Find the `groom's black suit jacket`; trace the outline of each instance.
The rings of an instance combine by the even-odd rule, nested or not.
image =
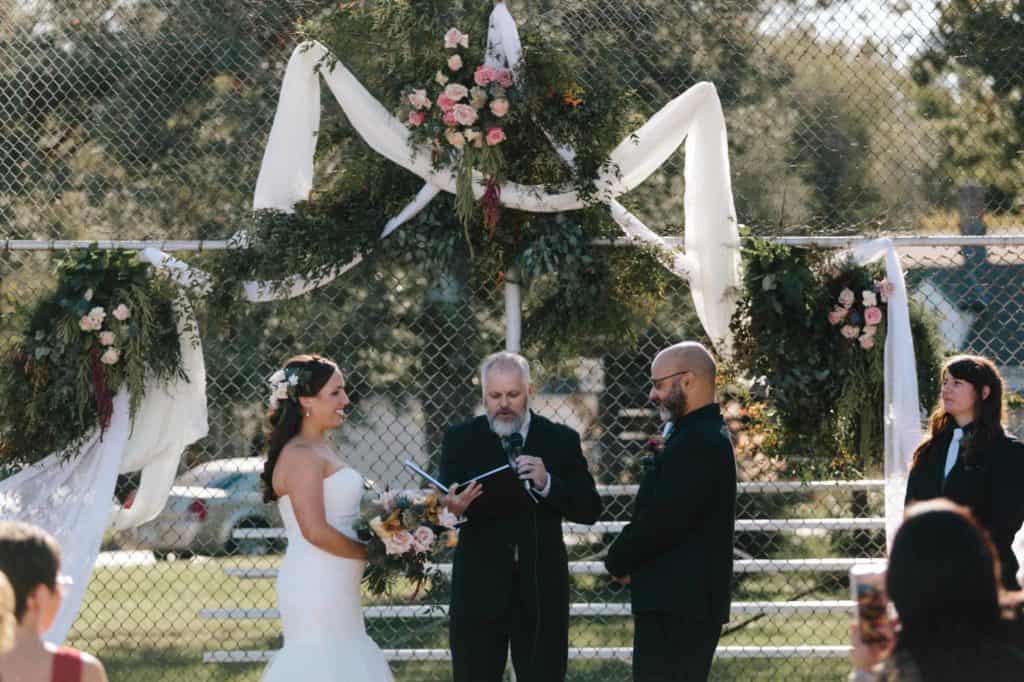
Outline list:
[[[601,510],[602,503],[581,451],[579,435],[571,429],[532,413],[523,453],[541,458],[552,479],[549,495],[535,503],[527,495],[520,481],[508,470],[483,480],[484,493],[471,504],[466,513],[466,522],[461,526],[453,563],[451,613],[452,618],[488,619],[505,612],[514,593],[530,599],[538,592],[545,605],[568,618],[568,565],[561,524],[563,520],[589,524],[595,522]],[[446,485],[462,481],[506,463],[507,459],[499,438],[491,431],[486,417],[482,416],[448,430],[443,442],[439,479]],[[514,557],[518,557],[518,571],[514,565]]]
[[[612,544],[605,560],[606,567],[612,576],[630,576],[633,613],[668,613],[702,622],[723,623],[729,619],[733,557],[733,539],[736,495],[736,472],[733,448],[717,404],[710,404],[678,419],[662,451],[655,457],[643,476],[635,501],[632,519]]]

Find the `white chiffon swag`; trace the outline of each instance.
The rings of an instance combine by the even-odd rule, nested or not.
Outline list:
[[[56,620],[45,638],[52,643],[63,642],[81,606],[106,528],[126,529],[153,519],[163,508],[175,477],[180,457],[187,446],[207,435],[206,375],[201,346],[194,334],[195,324],[189,304],[182,295],[176,306],[180,350],[188,381],[176,380],[165,386],[152,381],[132,424],[129,418],[129,395],[123,389],[115,396],[110,426],[101,434],[96,429],[73,457],[63,462],[55,453],[0,482],[0,519],[24,521],[38,525],[54,535],[64,549],[62,571],[73,579]],[[113,501],[117,474],[141,471],[140,485],[130,509],[118,508]],[[159,270],[164,267],[153,251],[145,254]]]
[[[885,258],[886,277],[895,287],[887,305],[887,326],[884,353],[884,397],[883,414],[884,436],[885,516],[887,545],[890,549],[895,533],[902,521],[907,479],[913,452],[921,439],[921,414],[913,339],[911,332],[908,298],[904,275],[899,256],[891,239],[878,239],[859,243],[849,251],[855,262],[862,265]]]

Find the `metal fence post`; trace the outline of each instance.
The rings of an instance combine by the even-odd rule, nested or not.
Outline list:
[[[522,295],[518,268],[513,266],[506,272],[504,293],[505,301],[505,315],[506,351],[519,353],[521,349],[522,317]]]

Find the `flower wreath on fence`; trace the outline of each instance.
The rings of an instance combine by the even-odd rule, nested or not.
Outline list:
[[[745,273],[742,296],[733,319],[735,368],[752,380],[751,399],[768,405],[778,454],[788,458],[796,473],[810,476],[862,474],[881,463],[883,450],[884,358],[888,296],[893,292],[879,265],[860,266],[831,252],[788,247],[755,237],[747,242],[744,254]],[[911,301],[910,316],[922,410],[930,410],[938,396],[938,377],[943,351],[935,319],[921,306]]]
[[[539,339],[538,347],[570,354],[599,340],[611,345],[630,341],[642,330],[636,320],[651,317],[674,277],[660,268],[653,248],[606,249],[591,242],[623,236],[601,200],[593,179],[611,168],[610,154],[642,120],[634,93],[618,85],[615,72],[588,72],[582,86],[584,66],[557,32],[540,25],[523,34],[522,61],[515,71],[485,65],[490,2],[441,11],[432,3],[375,4],[345,3],[301,24],[301,37],[329,48],[318,69],[328,71],[342,59],[367,90],[409,130],[409,153],[427,151],[435,169],[449,169],[457,179],[457,194],[442,192],[401,229],[381,240],[381,229],[421,187],[421,179],[378,154],[340,117],[324,117],[317,132],[317,167],[329,168],[329,179],[291,212],[263,208],[234,227],[245,234],[245,258],[231,252],[217,255],[213,269],[221,296],[240,296],[240,284],[248,280],[274,281],[287,290],[297,274],[309,282],[329,278],[340,266],[360,258],[393,260],[413,255],[416,268],[405,285],[430,286],[456,272],[470,291],[494,293],[512,267],[536,299],[525,319],[526,337]],[[576,192],[588,205],[581,210],[543,213],[498,206],[501,184],[506,180],[556,191]],[[470,183],[475,170],[484,176],[488,188],[478,202]],[[391,50],[367,41],[366,36],[385,36]],[[559,155],[557,149],[572,150],[571,163]]]
[[[26,465],[53,453],[69,458],[95,429],[105,430],[110,425],[114,396],[124,387],[130,395],[130,413],[133,418],[144,398],[146,377],[163,382],[188,378],[183,367],[175,308],[178,286],[167,278],[154,276],[150,265],[140,260],[136,252],[92,248],[71,254],[56,265],[57,290],[26,307],[15,304],[13,328],[20,330],[13,345],[6,350],[0,370],[0,464]]]

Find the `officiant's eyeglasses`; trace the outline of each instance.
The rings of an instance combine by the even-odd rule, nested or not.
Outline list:
[[[651,378],[652,385],[656,388],[660,385],[661,382],[667,379],[689,373],[693,373],[692,370],[684,370],[669,374],[668,374],[658,378]]]

